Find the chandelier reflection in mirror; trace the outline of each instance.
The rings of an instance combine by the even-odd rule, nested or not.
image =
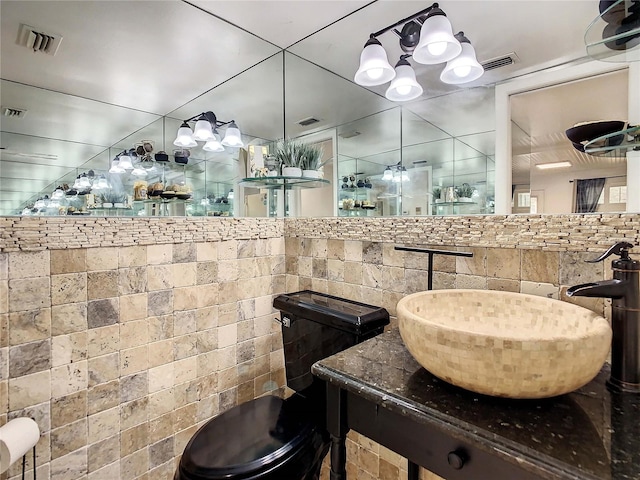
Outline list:
[[[382,180],[386,181],[401,182],[406,182],[410,180],[409,174],[405,167],[399,164],[395,165],[391,165],[386,167],[384,171],[382,176]]]
[[[375,86],[391,82],[385,93],[386,98],[393,101],[406,101],[415,99],[422,94],[423,88],[418,84],[414,70],[408,60],[410,58],[421,64],[435,64],[448,62],[440,76],[441,81],[448,84],[460,84],[474,81],[482,76],[484,69],[477,60],[475,51],[468,38],[461,31],[454,36],[451,24],[437,2],[429,7],[378,31],[371,34],[361,54],[359,67],[353,80],[358,84],[365,86]],[[386,51],[377,37],[392,29],[399,37],[400,48],[406,53],[401,56],[394,69],[388,62]],[[403,24],[401,32],[395,28]]]
[[[224,146],[231,147],[244,147],[241,137],[241,133],[234,120],[227,122],[219,121],[212,111],[204,112],[184,121],[178,130],[176,138],[173,143],[176,146],[184,148],[196,147],[198,141],[205,142],[202,150],[213,152],[221,152],[225,150]],[[225,136],[222,140],[217,128],[222,126],[226,126]],[[196,121],[194,129],[192,132],[189,122]]]

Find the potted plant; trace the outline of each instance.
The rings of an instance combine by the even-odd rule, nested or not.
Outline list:
[[[472,200],[471,198],[473,194],[474,190],[468,183],[463,183],[462,185],[456,188],[456,192],[458,199],[458,201],[463,202],[471,202]]]
[[[110,208],[115,207],[122,208],[126,199],[126,195],[120,193],[110,192],[104,192],[101,196],[103,208]]]
[[[300,166],[302,169],[302,176],[308,178],[320,178],[323,174],[318,170],[327,162],[321,162],[322,153],[322,149],[319,148],[312,145],[301,145]]]
[[[439,203],[442,201],[441,198],[441,193],[442,191],[440,187],[434,187],[432,190],[432,195],[435,201],[435,203]]]
[[[282,175],[292,177],[302,177],[301,158],[301,154],[304,147],[303,144],[290,140],[284,140],[279,143],[275,153],[275,158],[282,166]]]

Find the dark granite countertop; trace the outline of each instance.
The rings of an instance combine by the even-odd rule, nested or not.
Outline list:
[[[419,422],[433,424],[470,445],[478,446],[498,456],[507,457],[545,479],[640,480],[640,395],[610,393],[604,385],[609,373],[607,365],[591,383],[572,393],[548,399],[536,400],[511,400],[484,396],[458,388],[436,378],[419,365],[404,347],[398,330],[395,329],[314,364],[313,371],[315,375],[342,388]]]

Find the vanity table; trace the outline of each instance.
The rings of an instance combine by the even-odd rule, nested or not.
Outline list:
[[[331,480],[346,480],[346,435],[350,428],[360,433],[446,479],[511,480],[640,480],[640,396],[615,394],[606,390],[605,381],[609,374],[607,365],[587,386],[569,394],[543,400],[510,400],[479,395],[448,384],[438,379],[421,367],[404,347],[398,329],[393,330],[316,363],[312,372],[327,383],[327,427],[331,436]],[[417,479],[417,472],[411,470],[408,477]]]

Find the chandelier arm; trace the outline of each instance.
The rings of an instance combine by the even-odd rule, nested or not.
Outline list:
[[[375,38],[381,35],[394,28],[404,24],[421,16],[428,14],[432,10],[439,7],[438,3],[434,3],[434,4],[430,6],[425,9],[418,12],[397,22],[382,29],[374,33],[370,34],[370,38]]]

